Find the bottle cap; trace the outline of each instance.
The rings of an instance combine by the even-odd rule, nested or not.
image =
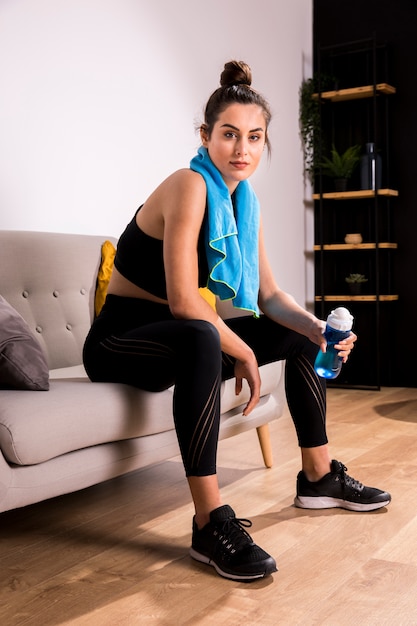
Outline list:
[[[327,322],[332,329],[343,331],[347,331],[351,330],[353,322],[353,317],[348,310],[344,307],[338,307],[332,311],[327,318]]]

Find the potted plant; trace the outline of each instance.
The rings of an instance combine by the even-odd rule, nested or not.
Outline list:
[[[337,88],[337,79],[332,75],[320,73],[320,75],[316,74],[309,78],[303,80],[299,90],[299,124],[304,160],[304,174],[310,181],[313,186],[314,178],[319,168],[319,162],[321,158],[322,148],[322,131],[320,119],[320,113],[319,92]]]
[[[300,135],[303,149],[304,163],[304,173],[312,185],[314,182],[314,177],[318,167],[318,153],[319,155],[318,143],[320,135],[320,118],[319,103],[318,99],[313,97],[317,90],[317,79],[314,77],[303,80],[299,92],[299,119]]]
[[[365,275],[357,273],[352,273],[344,279],[348,283],[351,294],[356,295],[360,293],[362,284],[368,281]]]
[[[346,151],[341,154],[337,151],[333,143],[330,158],[326,156],[320,164],[323,174],[335,178],[335,189],[338,191],[345,191],[347,186],[347,181],[352,175],[361,158],[361,146],[359,145],[350,146]]]

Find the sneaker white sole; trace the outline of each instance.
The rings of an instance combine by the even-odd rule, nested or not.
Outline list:
[[[215,568],[218,574],[225,578],[237,581],[250,581],[259,579],[263,578],[273,572],[261,572],[258,574],[242,575],[236,574],[232,574],[228,572],[223,571],[211,558],[204,555],[198,552],[191,547],[189,552],[191,557],[196,560],[203,563],[210,565]]]
[[[365,512],[379,509],[389,504],[390,500],[367,504],[352,502],[341,499],[323,496],[314,497],[302,496],[296,496],[294,500],[294,505],[299,508],[310,509],[342,508],[348,510],[359,512]]]

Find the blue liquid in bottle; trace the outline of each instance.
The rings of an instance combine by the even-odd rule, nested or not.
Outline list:
[[[314,366],[315,371],[320,377],[328,379],[334,379],[339,375],[343,362],[342,358],[337,355],[339,351],[333,347],[341,341],[347,338],[350,334],[353,318],[349,311],[343,307],[339,307],[331,312],[328,318],[324,335],[327,342],[326,352],[324,353],[320,350],[317,355]]]

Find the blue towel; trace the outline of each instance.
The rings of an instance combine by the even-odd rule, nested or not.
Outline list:
[[[197,155],[190,161],[190,168],[204,176],[207,189],[207,214],[205,239],[209,274],[207,287],[222,300],[232,299],[234,307],[253,312],[255,317],[259,317],[258,299],[259,283],[259,270],[258,243],[260,212],[258,200],[248,180],[240,181],[234,193],[234,208],[229,190],[219,171],[210,159],[206,148],[200,147]]]

